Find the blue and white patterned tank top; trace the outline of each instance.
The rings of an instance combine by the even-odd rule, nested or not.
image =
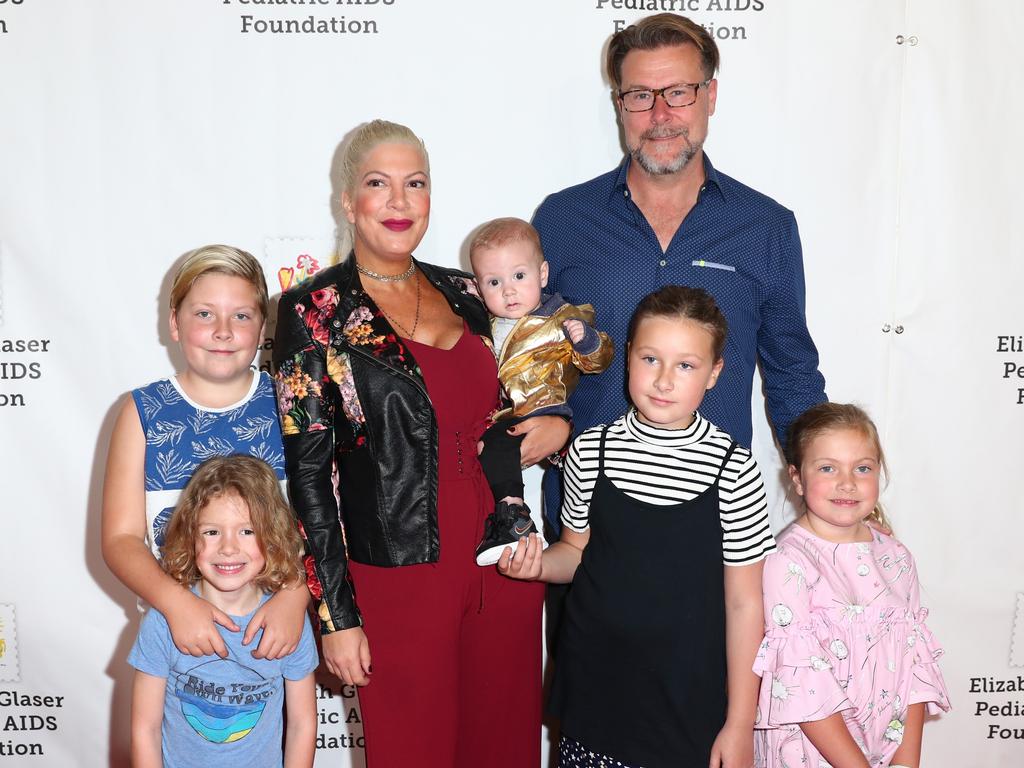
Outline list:
[[[272,467],[284,486],[284,457],[274,389],[267,372],[255,373],[249,392],[238,402],[223,408],[206,408],[190,400],[173,376],[131,391],[146,439],[145,466],[145,490],[148,542],[155,556],[160,557],[164,530],[183,489],[200,463],[215,456],[245,454],[264,460]]]

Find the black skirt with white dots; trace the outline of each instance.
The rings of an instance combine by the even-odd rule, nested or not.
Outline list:
[[[562,735],[559,744],[559,768],[640,768],[640,766],[630,766],[612,757],[594,751],[577,741]]]

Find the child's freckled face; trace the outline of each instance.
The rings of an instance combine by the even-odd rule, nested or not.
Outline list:
[[[681,429],[690,425],[706,391],[714,386],[723,364],[721,359],[715,360],[712,333],[704,326],[694,321],[679,317],[651,316],[640,321],[628,350],[628,386],[630,398],[637,409],[640,420],[651,425],[669,429]]]
[[[248,505],[236,494],[223,494],[210,500],[199,514],[196,548],[196,565],[204,581],[220,593],[230,593],[246,587],[262,572],[265,565],[265,558],[252,525]]]
[[[531,313],[540,306],[542,289],[548,282],[548,265],[534,245],[527,241],[517,241],[497,246],[477,249],[472,256],[473,267],[484,302],[491,314],[508,319],[517,319]]]

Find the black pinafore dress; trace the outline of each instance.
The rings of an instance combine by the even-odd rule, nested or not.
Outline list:
[[[604,472],[606,426],[600,441],[599,471],[589,510],[590,538],[568,595],[551,700],[551,711],[561,719],[563,736],[636,768],[676,768],[708,765],[712,745],[726,718],[726,659],[724,573],[718,487],[721,475],[736,446],[731,444],[713,483],[693,500],[671,505],[656,505],[634,499],[613,485]]]

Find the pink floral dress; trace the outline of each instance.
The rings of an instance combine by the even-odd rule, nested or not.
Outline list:
[[[821,539],[795,523],[778,537],[778,550],[766,558],[764,573],[765,634],[753,668],[762,679],[755,726],[756,767],[824,768],[829,765],[803,734],[798,723],[824,719],[840,711],[851,734],[873,766],[888,766],[901,742],[908,706],[927,702],[931,715],[949,709],[946,687],[936,661],[942,653],[925,624],[927,609],[921,607],[916,567],[908,550],[893,537],[874,532],[871,542],[836,544]]]

